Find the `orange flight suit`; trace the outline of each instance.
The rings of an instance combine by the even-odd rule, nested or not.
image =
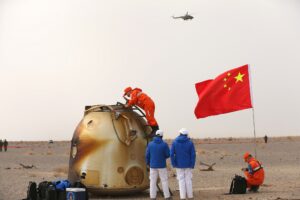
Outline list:
[[[252,187],[250,186],[257,186],[261,185],[264,181],[264,170],[261,165],[256,159],[252,157],[248,162],[248,171],[245,171],[244,173],[246,177],[247,183],[247,187],[250,188]]]
[[[148,122],[148,125],[153,126],[158,126],[156,119],[154,118],[155,106],[154,102],[153,101],[147,94],[143,93],[141,89],[137,88],[136,88],[132,90],[130,95],[130,99],[127,105],[129,106],[136,105],[141,108],[145,111],[146,118]]]

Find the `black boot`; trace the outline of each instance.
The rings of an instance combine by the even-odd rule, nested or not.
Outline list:
[[[259,186],[251,186],[251,189],[250,187],[249,192],[258,192]]]

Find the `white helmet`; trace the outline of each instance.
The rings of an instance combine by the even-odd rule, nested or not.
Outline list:
[[[187,129],[183,128],[179,130],[179,133],[183,135],[188,135],[189,133]]]
[[[156,133],[157,136],[163,136],[163,131],[161,130],[157,130]]]

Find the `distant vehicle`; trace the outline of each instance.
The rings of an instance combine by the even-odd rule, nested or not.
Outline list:
[[[187,11],[186,15],[182,16],[176,16],[178,17],[172,16],[173,19],[179,19],[180,18],[184,20],[192,20],[194,17],[192,15],[188,14],[188,13]]]

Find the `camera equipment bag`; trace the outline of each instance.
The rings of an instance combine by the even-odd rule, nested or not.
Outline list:
[[[244,194],[246,193],[247,185],[246,179],[244,177],[237,175],[235,175],[235,176],[232,180],[229,192],[229,194]]]

